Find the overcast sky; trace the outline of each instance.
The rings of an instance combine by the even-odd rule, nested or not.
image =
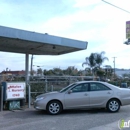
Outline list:
[[[109,58],[109,61],[104,62],[104,65],[110,65],[113,67],[113,57],[117,57],[116,60],[116,68],[123,68],[130,69],[130,46],[123,44],[126,39],[125,29],[126,27],[126,21],[130,21],[130,14],[116,8],[108,4],[107,4],[100,0],[5,0],[0,0],[0,25],[10,27],[43,33],[47,33],[51,35],[59,36],[84,41],[88,41],[88,46],[86,50],[81,51],[62,55],[58,56],[38,56],[34,55],[33,65],[36,65],[33,69],[37,69],[37,65],[43,67],[40,68],[45,69],[59,67],[63,69],[67,68],[69,66],[75,66],[76,68],[83,69],[82,64],[85,60],[85,57],[87,57],[93,52],[99,52],[104,51],[106,52],[105,56]],[[0,52],[0,72],[8,68],[11,70],[25,70],[25,55],[21,54]],[[130,0],[106,0],[109,2],[127,10],[130,11],[129,4],[130,6]],[[30,57],[31,60],[31,54]]]

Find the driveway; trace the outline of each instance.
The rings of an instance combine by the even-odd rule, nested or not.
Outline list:
[[[106,125],[110,123],[117,122],[117,130],[118,128],[118,120],[121,119],[125,119],[130,117],[130,105],[128,106],[121,107],[120,111],[117,113],[110,113],[105,110],[71,110],[62,112],[60,115],[54,115],[56,116],[46,114],[46,112],[40,111],[36,111],[36,110],[32,108],[23,110],[7,111],[0,112],[0,130],[88,130],[92,128],[98,127],[104,125]]]

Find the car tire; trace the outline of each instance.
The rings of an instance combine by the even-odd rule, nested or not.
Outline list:
[[[60,102],[58,101],[52,101],[48,103],[47,108],[47,112],[52,115],[56,115],[60,113],[62,110],[62,106]]]
[[[116,99],[112,99],[108,101],[107,106],[107,110],[110,112],[114,112],[112,113],[117,112],[118,112],[120,108],[120,102]]]

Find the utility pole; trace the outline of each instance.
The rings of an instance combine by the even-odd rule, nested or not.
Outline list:
[[[114,61],[113,60],[114,66],[114,79],[115,77],[115,58],[117,57],[113,57]]]
[[[32,74],[33,68],[32,70],[33,64],[33,55],[32,53],[31,62],[31,68],[30,72],[31,70],[31,76]]]

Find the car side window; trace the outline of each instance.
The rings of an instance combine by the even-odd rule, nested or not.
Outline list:
[[[110,88],[100,83],[90,83],[90,91],[99,91],[112,90]]]
[[[88,91],[89,85],[90,84],[85,84],[87,83],[83,84],[80,84],[71,89],[73,93],[80,92],[84,92]]]

